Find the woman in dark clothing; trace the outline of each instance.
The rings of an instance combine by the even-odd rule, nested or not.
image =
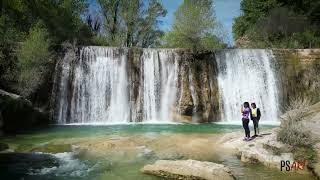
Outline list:
[[[245,131],[245,136],[244,141],[248,141],[251,140],[250,134],[249,123],[249,116],[251,111],[249,106],[250,106],[248,102],[244,102],[243,106],[241,106],[242,120],[243,127]]]
[[[251,103],[251,108],[250,115],[251,119],[253,122],[255,134],[254,137],[258,136],[259,132],[259,128],[258,126],[261,115],[260,109],[256,107],[256,104],[255,103]]]

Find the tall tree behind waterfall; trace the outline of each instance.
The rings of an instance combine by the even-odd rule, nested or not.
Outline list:
[[[213,0],[184,0],[182,4],[175,13],[175,17],[172,29],[172,31],[167,33],[164,37],[164,46],[174,48],[189,48],[195,50],[208,50],[218,48],[222,48],[226,46],[222,41],[217,35],[217,32],[219,27],[215,17]]]
[[[131,1],[123,0],[98,0],[101,7],[102,13],[104,17],[104,31],[109,45],[114,46],[137,47],[152,47],[156,46],[158,41],[161,37],[162,33],[158,26],[161,22],[158,18],[166,15],[166,11],[159,0],[129,0]]]
[[[121,0],[99,0],[99,3],[101,7],[103,16],[105,17],[104,22],[107,39],[110,45],[119,45],[120,43],[120,37],[121,35],[119,25],[120,27],[120,21],[119,17],[120,13],[120,6]]]

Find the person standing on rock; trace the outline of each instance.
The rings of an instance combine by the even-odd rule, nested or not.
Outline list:
[[[250,134],[249,123],[250,120],[249,119],[250,112],[251,112],[249,103],[247,102],[243,102],[245,103],[241,106],[242,120],[243,127],[245,131],[245,136],[244,141],[248,141],[251,140]]]
[[[256,107],[256,104],[255,103],[251,103],[251,106],[250,117],[253,122],[255,134],[254,137],[257,137],[259,133],[259,128],[258,126],[261,115],[260,109]]]

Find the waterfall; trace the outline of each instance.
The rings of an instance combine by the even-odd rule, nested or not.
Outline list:
[[[250,102],[255,102],[260,109],[262,114],[261,121],[277,121],[278,117],[278,99],[275,75],[271,64],[274,58],[272,52],[269,50],[255,50],[240,49],[236,50],[223,50],[216,52],[216,59],[218,66],[218,82],[219,90],[222,106],[221,112],[222,114],[222,121],[237,121],[241,118],[240,109],[241,104],[246,101]]]
[[[56,69],[55,86],[58,86],[54,89],[55,101],[55,105],[53,118],[58,124],[81,123],[79,124],[93,123],[97,124],[124,123],[135,121],[152,122],[167,122],[172,121],[171,114],[175,99],[177,90],[178,74],[178,65],[177,56],[173,50],[160,50],[144,49],[140,58],[140,62],[139,68],[141,77],[139,81],[142,88],[139,97],[135,100],[129,99],[135,96],[129,94],[134,92],[130,90],[132,83],[138,83],[128,77],[130,72],[128,62],[128,49],[89,46],[80,48],[78,54],[70,57],[67,54],[64,59],[58,63]],[[131,101],[141,102],[143,115],[141,119],[138,118],[138,105]]]
[[[115,48],[91,47],[85,47],[80,49],[79,58],[70,62],[65,58],[62,64],[60,87],[60,94],[57,96],[58,104],[56,108],[57,120],[58,124],[75,123],[116,123],[129,122],[129,114],[128,83],[126,67],[127,57],[127,53]]]
[[[255,102],[262,112],[262,121],[276,121],[278,108],[276,82],[272,66],[273,56],[271,51],[265,50],[222,50],[215,53],[216,61],[212,61],[213,53],[196,55],[186,50],[164,49],[131,49],[89,46],[74,49],[71,54],[67,53],[63,59],[57,63],[53,91],[53,120],[60,124],[78,123],[83,124],[89,123],[104,124],[125,123],[132,122],[165,123],[174,121],[185,122],[210,122],[219,118],[219,108],[223,121],[238,121],[240,117],[239,110],[240,106],[244,101]]]
[[[171,107],[175,101],[177,86],[176,82],[178,77],[178,63],[175,59],[175,55],[173,51],[168,50],[156,51],[158,50],[145,49],[142,56],[143,70],[143,121],[156,122],[166,122],[171,121]]]
[[[155,51],[144,51],[142,56],[143,62],[143,88],[143,114],[144,120],[156,121],[158,117],[158,113],[160,96],[159,92],[160,88],[160,69],[159,64],[158,53]]]

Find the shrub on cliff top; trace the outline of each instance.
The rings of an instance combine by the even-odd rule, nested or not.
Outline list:
[[[309,97],[305,97],[299,96],[298,97],[290,98],[289,105],[288,104],[285,108],[286,111],[290,111],[292,112],[288,112],[288,116],[289,115],[293,116],[291,115],[298,113],[302,115],[312,103],[312,101]]]
[[[278,140],[286,144],[288,144],[292,146],[305,147],[307,146],[308,147],[312,146],[314,143],[309,132],[306,131],[301,128],[301,122],[294,120],[292,120],[291,116],[289,120],[281,121],[286,123],[282,124],[281,125],[280,131],[279,131],[277,136]],[[285,122],[288,121],[290,122]]]

